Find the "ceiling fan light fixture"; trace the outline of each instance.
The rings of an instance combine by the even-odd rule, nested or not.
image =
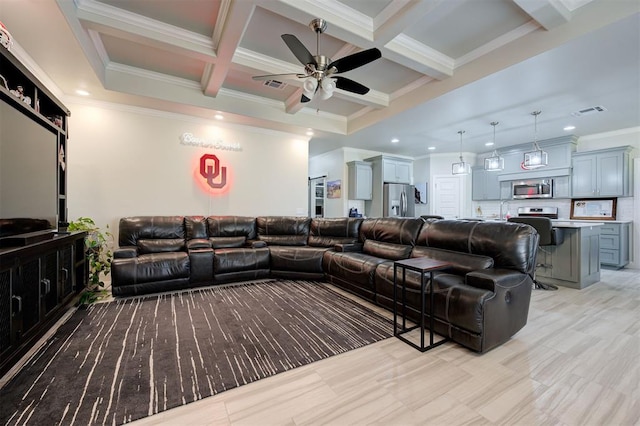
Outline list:
[[[452,175],[467,175],[471,173],[471,167],[470,163],[466,163],[463,159],[462,152],[462,134],[466,132],[463,130],[457,131],[460,136],[460,157],[459,155],[460,162],[452,164]]]
[[[321,80],[320,85],[319,95],[322,100],[325,100],[330,98],[336,88],[336,83],[335,79],[329,78],[325,78]]]
[[[312,99],[316,92],[316,90],[318,86],[318,82],[314,77],[310,77],[306,79],[305,80],[303,84],[303,93],[307,98]]]
[[[485,158],[484,163],[484,169],[487,171],[500,171],[504,170],[504,158],[499,155],[497,151],[498,150],[494,150],[491,157]],[[495,145],[495,129],[499,122],[495,121],[490,123],[493,127],[493,141],[490,145]]]
[[[534,142],[533,140],[534,150],[532,151],[524,153],[524,160],[522,166],[526,169],[535,169],[543,167],[548,165],[548,156],[547,152],[543,151],[538,144],[537,139],[537,117],[542,111],[535,111],[530,114],[534,116]]]

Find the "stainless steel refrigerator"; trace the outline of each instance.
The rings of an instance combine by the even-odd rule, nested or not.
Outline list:
[[[385,183],[383,189],[383,217],[415,217],[415,191],[413,185],[403,184]]]

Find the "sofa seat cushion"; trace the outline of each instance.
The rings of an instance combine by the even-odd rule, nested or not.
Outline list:
[[[137,242],[138,252],[143,255],[146,254],[168,252],[175,252],[184,251],[185,247],[185,243],[184,239],[178,238],[166,239],[139,239]]]
[[[130,258],[114,259],[112,267],[112,284],[116,286],[169,280],[181,278],[189,279],[190,268],[189,255],[185,252],[173,252],[171,253],[158,253],[142,255],[135,258]]]
[[[312,247],[280,246],[269,246],[271,258],[270,266],[273,271],[289,271],[304,272],[323,273],[322,262],[324,253],[330,248]]]
[[[211,237],[209,238],[211,245],[214,249],[231,248],[240,248],[246,245],[246,236],[233,236],[231,237]]]
[[[434,307],[435,317],[462,329],[479,334],[483,332],[484,310],[485,302],[495,296],[493,292],[464,284],[464,276],[442,272],[434,272],[435,289],[434,300]],[[385,262],[377,267],[375,277],[375,287],[377,295],[393,300],[393,262]],[[420,274],[413,271],[406,270],[406,295],[407,305],[418,311],[420,310]],[[401,282],[402,270],[398,267],[398,284]],[[398,287],[398,300],[400,300],[400,287]],[[428,303],[424,309],[428,313]]]
[[[214,275],[248,270],[265,269],[269,269],[269,248],[263,248],[253,249],[251,248],[225,248],[221,249],[215,249],[213,258],[214,266]]]
[[[357,286],[361,287],[372,292],[374,291],[374,279],[376,268],[379,264],[385,262],[385,259],[359,252],[342,252],[328,251],[324,254],[323,261],[323,267],[325,274],[333,276]]]
[[[364,242],[363,248],[363,252],[369,255],[386,259],[396,260],[407,259],[411,254],[413,247],[409,245],[405,245],[383,242],[369,239]]]

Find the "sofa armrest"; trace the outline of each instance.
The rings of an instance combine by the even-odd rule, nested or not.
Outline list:
[[[133,258],[137,257],[138,253],[137,247],[133,246],[123,246],[125,247],[121,247],[114,250],[113,255],[114,259],[123,258]]]
[[[470,286],[495,292],[500,288],[512,288],[521,285],[524,279],[527,275],[515,270],[507,269],[485,269],[487,270],[476,271],[466,274],[465,279],[465,283]]]
[[[211,242],[207,239],[192,239],[187,241],[187,251],[195,250],[200,249],[210,249],[212,246]]]
[[[362,252],[363,246],[363,244],[359,243],[353,243],[351,244],[336,244],[334,247],[336,251],[341,252]]]
[[[262,248],[267,247],[267,243],[265,241],[253,240],[254,241],[250,241],[248,244],[250,248]]]

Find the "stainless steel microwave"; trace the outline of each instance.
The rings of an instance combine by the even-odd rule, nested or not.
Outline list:
[[[553,198],[553,179],[535,179],[537,180],[517,181],[512,182],[512,198],[517,199]]]

